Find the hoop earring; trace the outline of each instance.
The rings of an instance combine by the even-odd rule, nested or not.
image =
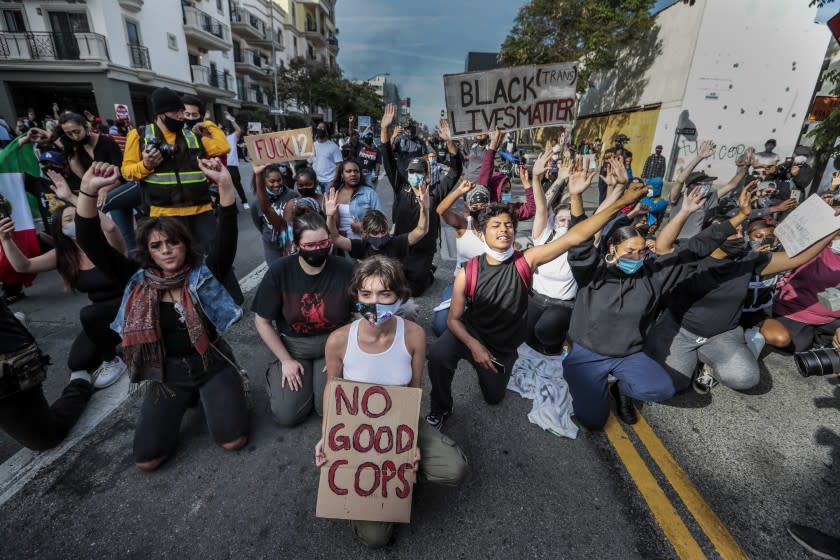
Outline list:
[[[607,264],[611,265],[615,264],[616,260],[616,258],[615,254],[611,253],[607,253],[604,258],[604,260]]]

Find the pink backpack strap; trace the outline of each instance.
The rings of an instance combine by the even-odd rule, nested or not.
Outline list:
[[[468,260],[465,266],[465,296],[470,302],[474,297],[476,291],[478,271],[478,261],[479,255]]]
[[[514,262],[517,270],[525,286],[530,289],[532,282],[532,270],[523,253],[519,251],[514,251]]]

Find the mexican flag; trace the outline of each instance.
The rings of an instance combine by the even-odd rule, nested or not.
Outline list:
[[[33,257],[40,254],[40,246],[37,236],[32,213],[24,186],[24,174],[40,177],[41,171],[31,142],[21,146],[16,139],[0,151],[0,194],[11,204],[12,216],[15,226],[12,238],[26,257]],[[36,274],[19,274],[12,267],[0,248],[0,282],[7,284],[22,284],[29,287]]]

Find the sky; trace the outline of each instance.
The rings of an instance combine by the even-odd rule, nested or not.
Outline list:
[[[338,0],[336,4],[336,25],[339,30],[339,49],[338,62],[346,78],[364,80],[381,73],[390,73],[388,80],[397,84],[402,98],[410,97],[412,114],[416,121],[430,125],[436,124],[444,107],[443,74],[463,72],[468,51],[497,52],[511,28],[520,7],[525,4],[524,0],[486,0],[481,2],[456,0],[426,0],[419,2],[405,2],[401,0]]]

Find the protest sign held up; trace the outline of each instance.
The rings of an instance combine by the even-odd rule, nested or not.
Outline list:
[[[775,235],[782,243],[786,253],[790,257],[794,257],[827,235],[837,230],[840,226],[840,217],[834,216],[834,209],[815,193],[788,215],[775,229]]]
[[[448,118],[453,136],[460,137],[471,135],[499,127],[506,130],[517,130],[554,125],[571,124],[575,117],[575,101],[577,69],[573,63],[560,63],[551,65],[513,67],[488,71],[443,75]]]
[[[333,379],[328,386],[328,403],[325,411],[324,450],[329,461],[321,470],[316,512],[317,517],[406,523],[410,521],[412,493],[412,464],[417,448],[417,427],[421,395],[420,388],[371,385]]]
[[[259,135],[247,135],[245,139],[249,155],[254,165],[281,163],[314,157],[314,145],[311,131],[308,127],[299,129],[288,130]]]

